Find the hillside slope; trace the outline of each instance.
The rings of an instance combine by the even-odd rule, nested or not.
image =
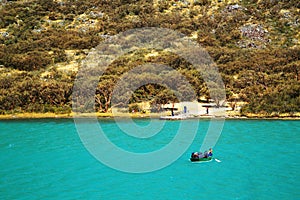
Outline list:
[[[84,1],[64,0],[31,0],[11,1],[1,0],[0,6],[0,113],[5,114],[15,112],[45,112],[66,113],[71,111],[71,99],[73,82],[81,62],[86,56],[90,49],[95,47],[102,41],[116,34],[130,29],[144,27],[160,27],[172,29],[184,34],[200,44],[206,49],[217,64],[222,75],[226,88],[227,101],[234,108],[236,102],[247,102],[241,110],[242,114],[255,113],[274,116],[285,113],[291,116],[300,111],[300,2],[296,0],[208,0],[182,1],[118,0],[88,0]],[[111,70],[100,82],[96,92],[96,110],[103,112],[108,112],[110,104],[111,89],[120,75],[128,70],[145,62],[152,62],[165,63],[183,73],[192,81],[199,100],[209,97],[206,86],[198,75],[193,70],[189,70],[188,64],[178,57],[170,55],[166,55],[162,52],[150,52],[145,49],[121,58],[110,66]],[[159,85],[147,85],[137,90],[131,99],[131,103],[146,101],[163,103],[174,100],[174,95]],[[146,55],[150,53],[153,55],[150,60]]]

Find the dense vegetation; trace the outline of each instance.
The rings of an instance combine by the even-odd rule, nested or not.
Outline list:
[[[71,112],[71,104],[72,86],[81,61],[85,58],[89,49],[96,47],[100,42],[116,34],[133,28],[146,27],[161,27],[175,30],[188,36],[199,43],[206,49],[217,64],[222,75],[226,88],[227,101],[233,103],[240,101],[247,102],[241,110],[242,114],[252,113],[271,114],[287,113],[291,115],[300,111],[300,38],[299,32],[300,18],[300,2],[296,0],[241,0],[212,0],[178,1],[174,0],[164,1],[136,0],[88,0],[84,1],[66,0],[43,0],[11,1],[1,0],[0,8],[0,113],[25,112]],[[193,84],[199,101],[203,97],[207,99],[209,95],[200,75],[190,68],[188,63],[178,56],[157,52],[150,58],[144,55],[149,54],[149,50],[141,50],[120,58],[111,65],[108,72],[101,79],[95,94],[96,110],[103,112],[108,112],[110,106],[113,87],[120,75],[129,70],[143,63],[157,63],[166,64],[181,72]],[[149,84],[138,89],[132,97],[130,103],[149,101],[154,104],[177,100],[174,94],[161,85]]]

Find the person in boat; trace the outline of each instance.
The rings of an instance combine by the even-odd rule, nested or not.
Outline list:
[[[199,153],[198,152],[194,152],[193,157],[194,158],[199,158]]]
[[[198,158],[204,158],[204,154],[201,152],[199,152]]]
[[[199,154],[199,158],[204,158],[204,155],[201,151]]]
[[[200,158],[202,153],[200,152],[201,153],[195,152],[193,152],[191,156],[191,158],[195,158],[196,159]]]
[[[203,155],[204,158],[208,158],[208,152],[206,150],[204,153],[204,157]]]
[[[195,158],[194,157],[195,152],[192,152],[191,157],[191,158]]]
[[[213,156],[213,152],[211,147],[208,152],[208,157],[212,157]]]

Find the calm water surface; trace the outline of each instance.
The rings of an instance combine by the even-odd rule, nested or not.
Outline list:
[[[205,133],[209,124],[209,120],[200,120],[198,133],[189,149],[174,163],[158,171],[142,174],[131,174],[118,171],[110,168],[97,161],[83,146],[77,133],[73,120],[46,120],[28,120],[0,121],[0,199],[110,199],[141,199],[145,200],[160,199],[251,199],[300,199],[300,168],[300,121],[268,120],[227,120],[220,138],[214,149],[214,156],[222,162],[214,162],[195,164],[188,161],[191,152],[199,149]],[[134,152],[149,152],[160,148],[169,143],[176,133],[181,121],[168,121],[159,134],[147,139],[133,138],[123,133],[113,120],[101,120],[100,123],[110,140],[119,147]],[[149,120],[135,120],[140,127],[147,126]]]

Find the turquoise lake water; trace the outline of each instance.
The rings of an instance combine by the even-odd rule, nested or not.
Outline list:
[[[149,138],[136,138],[124,134],[113,120],[103,120],[99,121],[108,138],[117,146],[128,151],[145,153],[161,149],[170,142],[175,135],[180,123],[198,123],[199,129],[196,136],[189,148],[172,164],[162,169],[153,172],[136,174],[122,172],[104,165],[95,158],[86,150],[79,137],[73,119],[49,119],[45,120],[9,120],[0,121],[0,199],[106,199],[122,199],[126,200],[137,199],[149,200],[156,199],[181,199],[261,199],[265,200],[300,199],[300,150],[300,121],[270,120],[226,120],[223,129],[222,134],[214,148],[214,157],[222,162],[215,161],[204,163],[192,163],[188,161],[191,152],[199,149],[205,133],[209,124],[209,120],[193,120],[192,122],[166,121],[160,133]],[[150,120],[146,119],[134,120],[141,128],[146,130]],[[121,122],[130,130],[130,123],[125,120]],[[159,120],[152,122],[160,124]]]

